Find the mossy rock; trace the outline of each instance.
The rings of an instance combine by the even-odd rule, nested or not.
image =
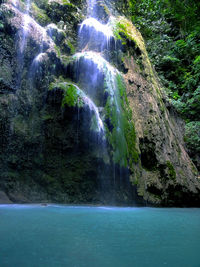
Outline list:
[[[47,16],[49,15],[47,15],[45,10],[40,8],[34,3],[32,3],[32,5],[31,12],[34,18],[40,25],[45,26],[51,22],[50,18]]]
[[[167,161],[166,164],[167,166],[170,179],[175,180],[176,178],[176,173],[175,169],[173,165],[170,161]]]
[[[83,101],[83,94],[78,87],[71,83],[67,82],[55,82],[50,84],[50,90],[59,89],[63,91],[62,107],[64,107],[66,105],[70,107],[83,107],[84,102]]]

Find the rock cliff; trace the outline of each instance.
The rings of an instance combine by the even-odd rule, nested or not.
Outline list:
[[[46,0],[29,2],[30,6],[24,1],[5,0],[0,2],[0,146],[0,189],[2,202],[41,202],[86,203],[149,204],[171,206],[200,206],[200,183],[196,168],[185,151],[183,139],[183,123],[166,97],[147,55],[143,38],[137,30],[126,17],[122,16],[124,5],[123,1],[115,1],[112,6],[108,1],[98,1],[93,8],[100,24],[106,26],[106,33],[109,38],[109,43],[104,43],[105,28],[97,31],[93,24],[82,25],[82,37],[79,28],[89,12],[85,1]]]

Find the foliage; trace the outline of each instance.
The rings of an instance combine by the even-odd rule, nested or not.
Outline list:
[[[196,92],[200,82],[200,46],[199,42],[200,36],[200,20],[198,14],[200,10],[200,3],[198,3],[194,0],[190,1],[184,0],[185,1],[159,0],[150,0],[146,1],[142,0],[137,1],[133,0],[129,0],[129,11],[132,16],[132,19],[135,25],[140,29],[146,40],[148,51],[163,83],[168,90],[169,96],[175,100],[177,100],[187,106],[187,109],[180,110],[186,119],[187,117],[188,107],[191,103],[191,97],[192,99],[192,110],[189,115],[189,119],[193,120],[198,111],[193,103],[198,95]],[[191,113],[193,113],[192,119],[191,117]]]
[[[184,102],[180,100],[172,102],[174,103],[174,105],[180,113],[186,120],[186,122],[191,121],[199,121],[200,119],[200,85],[193,93],[189,93],[189,91],[185,96],[186,100]],[[187,95],[187,99],[186,97]]]
[[[189,153],[193,161],[198,169],[200,168],[199,156],[200,154],[200,121],[194,121],[186,124],[186,128],[184,140],[185,140]]]
[[[48,24],[49,22],[50,24],[50,20],[49,18],[45,12],[45,10],[40,8],[34,3],[32,3],[32,9],[33,15],[38,23],[44,26]]]
[[[191,122],[186,124],[185,140],[189,149],[197,153],[200,153],[200,122],[194,121],[196,122]]]
[[[199,15],[200,11],[200,2],[195,0],[136,0],[129,0],[129,15],[131,16],[133,23],[141,32],[145,39],[149,55],[154,66],[172,102],[187,123],[191,122],[191,124],[187,124],[186,131],[200,119],[200,42],[200,19]],[[188,146],[192,145],[188,138]]]

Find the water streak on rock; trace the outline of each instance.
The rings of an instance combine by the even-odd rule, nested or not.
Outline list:
[[[30,4],[31,4],[30,0],[27,0],[26,3],[26,10],[23,18],[22,33],[22,40],[20,46],[20,53],[22,54],[24,51],[26,45],[26,41],[29,29],[29,24],[31,20],[30,15],[29,17],[30,8]]]
[[[41,62],[45,56],[47,54],[43,53],[38,54],[35,58],[34,61],[35,62]]]
[[[100,117],[99,111],[98,109],[91,99],[85,95],[83,98],[84,99],[84,103],[89,107],[90,111],[94,112],[97,124],[97,128],[98,132],[100,132],[104,133],[104,126],[102,121]]]
[[[104,40],[106,43],[107,47],[109,46],[111,38],[114,38],[113,32],[112,31],[108,24],[103,24],[99,22],[99,21],[92,17],[90,17],[83,21],[80,27],[79,34],[80,36],[85,34],[85,31],[87,31],[90,33],[90,37],[95,38],[95,40],[96,44],[101,37],[102,40],[101,35],[103,35],[104,39]]]
[[[88,8],[88,12],[87,12],[89,16],[90,17],[94,17],[95,15],[95,10],[96,0],[88,0],[88,4],[87,2]]]
[[[81,69],[89,69],[91,68],[95,71],[92,74],[92,87],[94,91],[98,87],[99,79],[98,79],[100,72],[103,76],[104,82],[104,87],[101,88],[103,95],[108,95],[107,102],[107,108],[105,107],[107,114],[113,125],[114,129],[114,133],[112,133],[114,136],[116,144],[115,147],[115,151],[113,151],[113,160],[118,163],[122,166],[126,165],[127,149],[127,145],[125,137],[124,126],[123,113],[121,105],[121,102],[119,90],[117,83],[117,76],[120,76],[120,72],[116,69],[108,62],[102,57],[100,53],[95,52],[91,51],[85,51],[87,52],[76,53],[73,58],[78,62],[77,66],[81,67]],[[88,73],[85,74],[90,78],[89,77]]]
[[[84,104],[84,105],[88,106],[88,107],[90,111],[90,112],[94,113],[97,126],[95,129],[92,130],[97,130],[97,132],[105,134],[104,133],[104,125],[99,113],[99,111],[97,107],[91,99],[81,90],[80,89],[79,87],[74,84],[73,86],[77,89],[77,92],[80,96]]]

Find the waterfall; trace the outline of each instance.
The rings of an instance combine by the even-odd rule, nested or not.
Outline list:
[[[22,22],[22,26],[18,33],[17,44],[16,42],[18,54],[17,55],[18,66],[17,77],[17,86],[21,87],[21,81],[23,73],[24,63],[25,50],[27,45],[27,38],[30,30],[29,25],[31,22],[31,18],[29,15],[31,3],[31,0],[26,0],[25,5],[25,11],[23,14]],[[12,5],[13,3],[14,7],[18,9],[18,0],[12,0]]]
[[[87,12],[89,17],[94,17],[95,15],[95,10],[96,0],[88,0],[88,12]]]
[[[40,25],[36,25],[39,27],[42,34],[41,33],[41,38],[39,50],[39,54],[37,54],[33,60],[33,61],[30,68],[29,73],[31,83],[33,83],[33,81],[35,77],[36,72],[41,63],[46,59],[46,53],[42,50],[44,50],[44,42],[46,38],[47,40],[47,34],[44,28],[43,29]],[[32,87],[32,84],[31,85]]]
[[[100,50],[95,48],[96,42],[98,45],[98,38],[94,39],[89,38],[86,43],[86,49],[84,46],[82,52],[76,53],[73,57],[75,64],[75,69],[78,69],[78,74],[76,78],[77,81],[85,85],[87,94],[97,103],[103,106],[106,119],[111,121],[113,129],[111,133],[113,137],[112,144],[113,148],[112,157],[113,161],[121,166],[127,166],[127,145],[125,135],[123,112],[121,104],[121,98],[118,86],[118,79],[121,79],[121,73],[115,68],[102,56],[102,52],[109,47],[109,42],[110,38],[114,38],[111,28],[106,24],[101,23],[94,18],[87,18],[81,25],[79,32],[81,38],[85,27],[89,33],[88,37],[101,35],[101,39],[105,42],[100,42],[108,45],[107,46],[103,45]],[[110,135],[108,124],[106,128],[107,135]],[[88,46],[88,43],[93,41],[92,47]],[[94,49],[88,51],[89,48]]]
[[[94,130],[97,130],[100,134],[101,132],[104,133],[104,127],[101,117],[100,119],[100,115],[98,109],[91,99],[86,96],[84,96],[83,99],[84,99],[84,103],[88,106],[91,112],[94,113],[96,121],[95,123],[94,121],[94,124],[98,124],[94,127]]]
[[[123,173],[122,168],[127,168],[128,162],[127,164],[128,151],[125,133],[125,124],[122,106],[121,103],[121,93],[118,87],[118,80],[123,78],[119,71],[108,62],[104,57],[104,51],[106,50],[111,51],[113,42],[115,46],[115,40],[112,28],[110,22],[104,24],[97,20],[95,15],[96,1],[88,1],[88,17],[81,23],[79,30],[79,51],[73,57],[72,69],[73,68],[72,73],[76,73],[74,79],[83,87],[86,94],[97,104],[98,108],[103,110],[103,117],[106,139],[107,141],[102,146],[102,150],[111,156],[112,163],[113,180],[109,185],[109,181],[105,181],[105,172],[99,169],[99,174],[101,177],[101,186],[103,190],[113,191],[113,201],[115,201],[115,189],[121,182]]]
[[[48,57],[46,51],[50,48],[54,48],[55,46],[53,35],[53,30],[55,30],[55,25],[51,24],[46,27],[46,29],[41,26],[29,15],[30,11],[31,4],[31,0],[26,0],[25,5],[25,11],[22,17],[22,26],[18,33],[18,67],[19,71],[18,72],[18,86],[20,86],[24,69],[24,57],[26,56],[26,52],[27,40],[28,36],[32,34],[35,35],[33,28],[36,32],[40,41],[39,51],[32,60],[31,66],[25,66],[29,69],[28,74],[29,87],[31,91],[31,95],[33,98],[36,97],[35,84],[36,81],[40,76],[43,70],[42,64]],[[93,118],[92,121],[91,131],[95,132],[98,136],[98,142],[102,142],[100,140],[105,138],[105,134],[104,125],[102,120],[98,109],[94,102],[89,96],[82,92],[82,100],[91,117]],[[12,0],[13,6],[18,9],[18,0]],[[75,84],[74,86],[77,91],[81,91]]]
[[[28,36],[29,27],[30,19],[31,19],[29,15],[31,2],[29,1],[31,0],[27,0],[26,3],[26,10],[23,17],[22,35],[22,39],[20,43],[20,53],[23,54],[26,44],[27,34]]]
[[[84,50],[88,48],[92,50],[97,50],[101,52],[105,49],[109,49],[112,39],[114,42],[114,36],[112,31],[108,24],[104,24],[100,23],[96,18],[90,17],[83,21],[80,27],[79,33],[80,45],[81,49]]]
[[[58,109],[60,113],[60,120],[67,120],[72,118],[72,123],[75,123],[75,134],[69,137],[72,138],[71,147],[80,153],[81,158],[88,149],[91,162],[95,164],[96,168],[91,175],[98,174],[94,178],[95,183],[99,183],[97,192],[103,195],[99,198],[103,201],[106,194],[108,199],[104,202],[114,201],[118,198],[116,191],[122,188],[120,184],[121,178],[127,170],[127,146],[124,129],[123,109],[121,103],[121,93],[118,87],[118,78],[122,76],[119,71],[105,57],[112,49],[112,45],[115,40],[110,20],[105,24],[100,22],[95,16],[96,1],[89,1],[88,17],[81,23],[78,34],[79,41],[76,53],[70,57],[69,63],[61,65],[60,63],[64,57],[63,53],[62,40],[67,36],[61,37],[63,30],[59,30],[55,24],[50,24],[43,28],[29,15],[30,11],[31,0],[27,0],[25,12],[21,15],[21,28],[18,32],[19,38],[18,43],[19,59],[19,74],[22,92],[25,85],[28,92],[26,102],[30,104],[27,116],[29,123],[29,128],[30,136],[34,136],[34,133],[42,128],[37,119],[40,115],[40,108],[43,104],[36,99],[42,96],[44,91],[44,102],[46,97],[45,93],[49,83],[46,88],[42,84],[44,78],[44,83],[50,77],[49,82],[54,83],[53,92],[47,92],[53,96],[58,98]],[[51,71],[50,64],[55,65],[59,62],[61,69],[60,76],[57,76],[56,69],[52,81],[50,75]],[[41,151],[43,150],[43,143],[39,139],[38,143]],[[17,3],[13,0],[12,7],[17,8]],[[58,32],[62,39],[54,37]],[[35,45],[32,50],[31,43],[32,39]],[[68,132],[63,132],[63,136],[68,135]],[[70,73],[69,68],[73,68]],[[71,117],[67,113],[72,113]]]

